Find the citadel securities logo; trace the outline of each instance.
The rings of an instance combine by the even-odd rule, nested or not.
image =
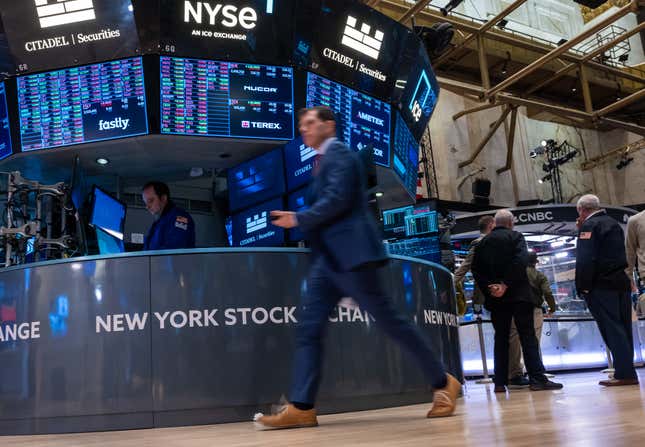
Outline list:
[[[316,156],[316,152],[314,148],[309,147],[304,144],[301,144],[299,148],[301,162],[303,163],[307,161]]]
[[[36,9],[41,28],[46,28],[69,24],[95,20],[96,18],[93,2],[93,0],[35,0]]]
[[[109,121],[101,120],[99,122],[99,131],[107,131],[117,129],[119,129],[124,131],[128,129],[130,123],[130,119],[125,119],[118,117],[113,120]]]
[[[365,23],[361,24],[360,31],[357,26],[358,21],[355,17],[349,16],[347,18],[346,25],[341,43],[346,46],[355,50],[373,59],[378,60],[384,37],[384,33],[379,30],[375,31],[374,37],[370,36],[371,30],[371,26]]]
[[[246,219],[246,230],[247,234],[253,233],[268,227],[268,214],[266,211],[259,214],[255,215],[251,217],[251,216]]]

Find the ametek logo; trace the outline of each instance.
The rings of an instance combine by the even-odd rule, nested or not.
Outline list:
[[[41,28],[46,28],[92,20],[96,19],[93,2],[93,0],[35,0],[38,18],[40,22]]]
[[[278,88],[259,86],[250,86],[246,85],[248,86],[244,86],[243,90],[245,91],[254,92],[273,93],[277,93],[278,92]]]
[[[120,117],[110,121],[99,120],[99,131],[106,131],[110,130],[119,129],[124,131],[128,129],[129,125],[130,119],[124,119]]]
[[[356,18],[352,16],[348,16],[344,32],[341,43],[346,46],[355,50],[371,58],[376,60],[379,58],[380,52],[384,38],[384,34],[381,30],[376,30],[373,37],[370,36],[371,30],[371,26],[365,23],[361,24],[360,31],[357,25],[358,23]]]
[[[246,230],[247,234],[250,234],[268,227],[268,220],[267,211],[257,214],[251,217],[247,217],[246,222]]]
[[[363,120],[379,126],[382,127],[384,126],[384,120],[373,116],[369,114],[362,112],[358,111],[358,117]]]

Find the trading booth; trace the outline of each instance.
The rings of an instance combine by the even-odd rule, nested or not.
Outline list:
[[[0,189],[6,196],[0,239],[0,434],[64,432],[154,427],[249,420],[253,413],[277,402],[288,387],[298,304],[307,287],[308,254],[301,233],[270,226],[269,212],[276,209],[303,210],[315,154],[298,136],[296,110],[317,105],[327,105],[338,115],[338,137],[373,162],[373,191],[388,214],[391,262],[383,271],[383,280],[397,307],[417,324],[452,374],[463,378],[452,275],[437,263],[437,216],[433,207],[415,205],[420,140],[436,105],[439,89],[423,44],[411,30],[354,0],[228,0],[224,2],[184,0],[0,0],[2,25],[0,39]],[[129,210],[117,187],[92,178],[160,178],[199,165],[227,171],[229,248],[202,246],[193,250],[141,252],[143,238],[128,229]],[[373,318],[360,309],[344,303],[331,314],[327,356],[320,408],[324,413],[430,401],[431,392],[409,358],[376,330]]]

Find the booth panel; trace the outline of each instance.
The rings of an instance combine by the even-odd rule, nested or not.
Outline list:
[[[0,432],[47,432],[79,430],[94,426],[87,418],[101,418],[100,428],[110,427],[109,415],[139,413],[151,409],[150,335],[146,330],[129,331],[125,314],[132,316],[149,312],[149,264],[146,258],[131,258],[48,265],[3,272],[0,276],[1,329],[0,346],[0,394],[2,398],[0,409]],[[110,332],[103,326],[98,331],[97,318],[110,322]],[[122,421],[118,425],[122,427],[129,425]]]

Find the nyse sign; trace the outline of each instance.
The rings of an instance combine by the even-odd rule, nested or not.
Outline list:
[[[247,32],[256,28],[258,24],[258,12],[253,8],[248,6],[240,7],[230,4],[185,0],[184,3],[183,20],[186,24],[207,25],[208,27],[218,29],[218,32],[211,29],[193,29],[191,33],[192,37],[205,37],[219,39],[239,40],[243,41],[247,40]]]

